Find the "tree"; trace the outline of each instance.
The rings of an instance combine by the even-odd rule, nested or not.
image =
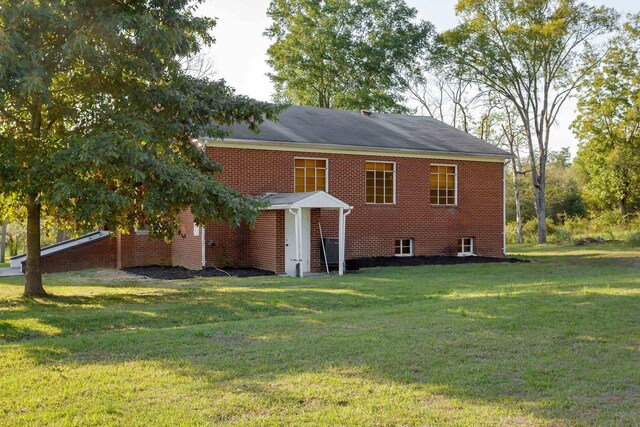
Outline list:
[[[612,40],[609,50],[598,69],[593,72],[580,88],[578,107],[579,114],[573,124],[574,132],[580,143],[577,159],[577,163],[587,177],[586,192],[606,206],[616,205],[621,215],[625,216],[634,202],[640,202],[640,14],[629,17],[619,36]]]
[[[40,240],[41,218],[45,214],[63,224],[75,224],[78,228],[105,227],[110,230],[126,232],[143,223],[154,237],[172,238],[178,223],[178,213],[190,208],[199,224],[214,220],[237,224],[241,221],[253,222],[260,205],[217,180],[215,176],[222,169],[192,142],[199,136],[222,137],[224,133],[219,126],[246,120],[254,130],[264,115],[272,118],[276,107],[236,95],[223,81],[216,82],[187,75],[180,66],[180,59],[196,54],[201,46],[213,43],[208,33],[215,23],[213,19],[193,16],[199,0],[118,2],[85,0],[70,2],[49,1],[31,2],[0,0],[0,187],[4,196],[15,199],[27,216],[27,255],[25,295],[47,295],[42,285],[40,262]]]
[[[601,36],[613,30],[617,24],[617,14],[613,9],[602,7],[592,7],[574,0],[546,0],[524,1],[489,0],[458,0],[456,11],[462,22],[458,27],[444,33],[440,39],[443,50],[451,55],[452,60],[466,72],[469,79],[489,88],[509,101],[520,117],[525,130],[527,141],[538,224],[538,240],[542,243],[546,241],[546,216],[545,191],[547,159],[549,151],[550,131],[562,106],[585,77],[600,61],[601,55],[595,54],[590,45]]]
[[[292,102],[297,105],[355,110],[368,109],[379,111],[406,111],[402,105],[404,88],[403,76],[415,69],[417,59],[429,44],[434,29],[430,23],[416,20],[417,9],[408,7],[403,0],[272,0],[267,13],[273,21],[265,33],[274,42],[268,50],[268,62],[274,71],[269,75],[276,87],[276,99]]]
[[[482,95],[471,82],[445,70],[431,69],[427,68],[419,73],[415,72],[406,78],[408,92],[411,98],[418,102],[420,106],[428,115],[459,129],[467,133],[471,133],[473,121],[472,112],[477,106],[478,102]]]
[[[515,209],[515,214],[517,230],[517,239],[518,243],[523,243],[523,226],[522,203],[520,183],[520,177],[524,174],[522,164],[522,152],[525,148],[526,144],[526,136],[524,128],[517,113],[513,109],[508,101],[500,97],[493,94],[488,94],[488,107],[480,123],[480,137],[506,149],[511,153],[509,168],[511,172],[514,193]]]

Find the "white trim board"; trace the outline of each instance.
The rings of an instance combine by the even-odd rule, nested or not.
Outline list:
[[[509,156],[488,156],[480,154],[467,154],[435,152],[400,149],[392,149],[368,147],[360,147],[341,145],[318,144],[312,143],[300,143],[234,139],[216,140],[207,138],[201,140],[209,147],[264,150],[271,151],[288,151],[293,152],[318,153],[347,154],[369,156],[401,157],[408,158],[421,158],[439,160],[463,160],[485,162],[503,163],[509,159]]]

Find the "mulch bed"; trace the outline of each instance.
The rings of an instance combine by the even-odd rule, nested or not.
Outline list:
[[[501,258],[477,256],[462,257],[450,256],[416,256],[412,257],[377,257],[346,260],[346,267],[348,271],[356,271],[362,268],[394,266],[444,265],[491,263],[519,263],[531,261],[514,258]],[[199,277],[222,277],[229,276],[216,268],[208,268],[201,270],[191,270],[181,267],[157,266],[147,266],[145,267],[131,267],[122,269],[128,273],[153,279],[171,280],[188,279]],[[224,268],[225,272],[234,277],[249,277],[272,276],[276,273],[254,268]]]
[[[490,263],[516,263],[529,262],[531,261],[514,258],[504,258],[477,256],[458,257],[456,256],[414,256],[412,257],[378,257],[355,259],[346,261],[347,270],[355,271],[361,268],[392,266],[408,266],[431,265],[448,265],[467,264]]]
[[[189,279],[197,277],[229,277],[225,272],[234,277],[247,277],[270,276],[274,275],[273,272],[252,268],[224,268],[224,272],[214,268],[206,268],[202,270],[191,270],[181,267],[157,266],[148,266],[144,267],[134,267],[124,268],[123,270],[128,273],[153,279],[171,280],[184,279]]]

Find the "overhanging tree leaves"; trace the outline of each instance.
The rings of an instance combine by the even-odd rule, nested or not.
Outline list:
[[[538,224],[538,239],[541,243],[546,241],[546,214],[545,193],[546,171],[551,129],[562,106],[589,71],[599,63],[601,55],[594,54],[591,45],[599,37],[615,29],[618,14],[612,9],[603,7],[592,7],[574,0],[459,0],[456,10],[462,22],[458,27],[442,34],[443,48],[467,74],[468,78],[495,91],[511,103],[521,119],[527,139]]]
[[[276,98],[301,105],[325,108],[357,109],[370,109],[378,111],[403,111],[404,76],[416,68],[417,60],[432,40],[433,28],[430,23],[416,20],[417,11],[401,0],[272,0],[267,13],[273,22],[265,34],[274,41],[268,52],[268,62],[274,70],[270,77],[276,86]]]
[[[601,65],[584,83],[581,87],[578,105],[579,114],[573,124],[575,136],[581,141],[576,162],[587,177],[586,191],[603,205],[608,207],[617,206],[621,215],[626,216],[634,202],[640,202],[640,15],[630,16],[619,36],[612,40],[610,48]]]
[[[218,126],[246,120],[255,128],[264,115],[272,118],[276,107],[238,96],[221,81],[217,82],[190,77],[180,68],[180,59],[197,53],[202,45],[213,43],[208,33],[215,23],[212,19],[193,16],[198,0],[97,1],[89,0],[69,2],[51,1],[31,2],[0,0],[0,184],[4,195],[20,201],[27,212],[27,264],[25,295],[44,295],[40,265],[40,222],[43,214],[82,227],[96,226],[125,231],[144,224],[155,237],[173,238],[180,211],[191,208],[198,224],[214,220],[235,224],[254,221],[259,205],[215,179],[221,167],[209,159],[192,141],[199,136],[221,137],[223,133]]]

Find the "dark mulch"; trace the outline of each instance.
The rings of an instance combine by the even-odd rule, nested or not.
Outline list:
[[[129,273],[140,276],[156,279],[170,280],[187,279],[198,277],[224,277],[228,275],[223,272],[214,268],[206,268],[202,270],[191,270],[181,267],[157,266],[147,266],[145,267],[134,267],[124,268],[123,270]],[[224,271],[235,277],[246,277],[269,276],[274,275],[273,272],[252,268],[225,268]]]
[[[413,257],[376,257],[355,259],[346,261],[347,270],[357,270],[361,268],[393,266],[408,266],[431,265],[445,265],[466,264],[489,263],[512,263],[529,262],[529,261],[516,258],[504,258],[477,256],[460,257],[454,256],[415,256]]]

